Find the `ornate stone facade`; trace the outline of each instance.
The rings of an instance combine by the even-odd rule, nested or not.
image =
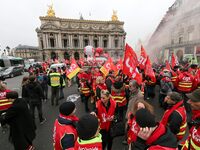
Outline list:
[[[123,27],[124,23],[117,20],[109,21],[84,20],[82,17],[79,19],[65,19],[47,15],[44,17],[40,17],[41,22],[41,26],[36,29],[39,45],[39,50],[41,50],[41,57],[43,60],[54,59],[56,58],[61,60],[64,59],[69,59],[70,57],[74,57],[78,58],[84,57],[84,47],[90,45],[94,47],[94,48],[101,47],[105,50],[104,51],[109,53],[111,57],[117,58],[123,56],[125,42],[125,38],[126,34]],[[114,16],[116,20],[116,16],[115,16]],[[116,11],[115,14],[116,15]]]
[[[169,9],[149,41],[148,47],[155,55],[155,50],[158,50],[157,54],[161,54],[159,55],[162,56],[162,61],[166,60],[170,57],[172,52],[175,53],[179,60],[181,62],[184,58],[191,57],[197,58],[198,62],[200,62],[200,7],[200,3],[195,0],[176,0],[175,2]]]
[[[26,59],[32,59],[39,60],[40,58],[40,52],[38,48],[38,47],[23,45],[18,45],[18,46],[14,48],[14,56],[19,57]]]

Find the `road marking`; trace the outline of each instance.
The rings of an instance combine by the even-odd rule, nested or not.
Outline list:
[[[73,95],[68,96],[66,100],[67,101],[76,102],[80,96],[81,95],[75,94],[71,94]]]

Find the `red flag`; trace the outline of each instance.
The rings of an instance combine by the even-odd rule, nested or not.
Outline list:
[[[171,70],[171,68],[169,63],[167,59],[165,63],[166,63],[166,65],[165,69],[169,70],[170,72]]]
[[[70,67],[67,71],[66,74],[69,79],[73,78],[80,70],[79,66],[77,64],[75,59],[73,59],[72,58]]]
[[[137,84],[141,84],[142,80],[142,78],[137,69],[138,61],[136,53],[135,53],[131,47],[127,44],[126,43],[125,55],[123,63],[123,73],[127,75],[131,78],[136,80],[139,83]]]
[[[156,80],[155,74],[152,67],[151,61],[150,60],[148,55],[145,68],[145,75],[150,77],[153,82],[157,81]]]
[[[146,59],[147,61],[147,55],[145,50],[143,46],[141,44],[141,53],[140,57],[139,62],[140,69],[145,69]]]
[[[178,65],[179,63],[175,55],[174,54],[173,52],[171,58],[171,65],[173,70],[174,66]]]
[[[109,72],[112,68],[113,64],[112,58],[110,56],[107,61],[105,63],[100,69],[101,72],[106,76],[107,76]]]

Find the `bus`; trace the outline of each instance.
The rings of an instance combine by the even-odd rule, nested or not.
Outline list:
[[[0,67],[7,67],[16,66],[20,66],[24,68],[25,63],[24,65],[24,59],[19,57],[7,56],[2,56],[4,57],[0,57]]]

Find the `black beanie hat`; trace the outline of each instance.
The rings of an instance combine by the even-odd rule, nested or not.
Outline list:
[[[136,121],[139,126],[143,128],[146,127],[155,127],[156,125],[155,117],[152,113],[151,115],[151,112],[146,109],[142,109],[144,108],[140,109],[137,111],[135,117],[136,115]]]
[[[65,102],[61,104],[59,108],[59,112],[63,115],[67,116],[71,114],[74,110],[75,108],[75,104],[73,102],[69,101],[70,102]]]
[[[87,115],[82,116],[79,120],[77,124],[77,132],[80,139],[84,140],[88,140],[92,138],[96,133],[98,129],[99,124],[98,121],[97,117],[94,117],[96,116],[89,114],[85,114]]]
[[[113,86],[115,87],[113,88],[119,89],[123,87],[123,82],[119,81],[115,81],[117,82],[114,82]]]

